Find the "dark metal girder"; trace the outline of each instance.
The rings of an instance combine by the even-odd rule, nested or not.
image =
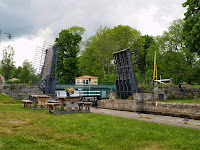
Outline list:
[[[118,97],[119,95],[121,99],[126,99],[134,93],[138,93],[138,88],[134,72],[132,60],[131,55],[131,53],[129,49],[125,49],[127,50],[123,50],[113,53],[115,68],[115,73],[118,75],[116,79],[116,90]]]

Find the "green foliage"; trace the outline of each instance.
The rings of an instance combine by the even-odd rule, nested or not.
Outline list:
[[[22,69],[21,65],[20,67],[19,65],[17,69],[15,66],[15,75],[14,75],[17,79],[20,72],[21,74]]]
[[[143,44],[144,49],[142,55],[141,59],[143,66],[143,67],[147,66],[146,55],[147,57],[148,52],[147,52],[151,45],[156,43],[155,42],[155,41],[153,36],[145,35],[141,37],[145,40]]]
[[[77,26],[73,26],[69,28],[69,31],[74,34],[79,34],[80,35],[84,34],[85,30],[85,28]]]
[[[75,89],[71,87],[66,87],[65,90],[67,93],[72,94],[74,93]]]
[[[85,49],[86,50],[82,51],[81,57],[79,59],[79,67],[81,71],[81,75],[88,74],[92,75],[97,76],[104,81],[106,75],[114,74],[114,67],[112,63],[111,65],[111,60],[113,59],[112,54],[116,49],[118,45],[117,46],[117,42],[114,39],[114,34],[113,30],[107,27],[102,28],[101,26],[97,31],[97,33],[86,41],[85,45]]]
[[[200,88],[200,85],[194,85],[194,88]]]
[[[200,103],[200,98],[196,99],[198,100],[196,101],[195,102],[193,98],[181,99],[175,99],[175,97],[171,97],[169,98],[167,99],[169,100],[164,100],[164,102],[174,102],[187,103]]]
[[[1,62],[1,74],[5,73],[5,78],[6,80],[11,79],[14,75],[14,67],[15,69],[14,63],[14,59],[13,61],[14,55],[14,51],[13,47],[9,46],[7,48],[6,46],[3,50],[3,56]]]
[[[200,100],[200,93],[198,93],[197,98],[199,98]]]
[[[0,103],[12,103],[16,103],[16,100],[11,98],[5,94],[1,93],[0,94]],[[0,105],[1,105],[2,104],[0,104]]]
[[[74,31],[74,33],[70,32],[70,29],[64,30],[62,30],[59,34],[59,38],[56,38],[55,42],[59,45],[58,57],[57,64],[57,81],[60,82],[74,82],[74,78],[78,76],[79,73],[78,68],[78,57],[77,57],[79,50],[79,42],[82,40],[81,35],[78,34],[78,30],[75,31],[75,30],[71,28],[72,31]]]
[[[186,48],[191,52],[197,52],[200,56],[200,42],[199,44],[200,38],[200,4],[199,0],[187,0],[183,5],[183,7],[187,7],[187,12],[183,15],[185,15],[184,21],[185,21],[183,28],[183,40],[184,38]]]
[[[141,33],[135,29],[134,29],[129,26],[118,25],[112,29],[107,27],[101,27],[97,30],[96,34],[88,39],[85,43],[85,50],[83,50],[80,57],[79,58],[79,70],[81,70],[81,75],[89,74],[91,75],[98,76],[100,81],[105,82],[113,82],[115,74],[114,69],[113,58],[112,53],[121,50],[129,48],[134,49],[139,49],[140,53],[143,54],[143,46],[144,38],[142,38]],[[135,66],[135,70],[137,70],[137,66]]]
[[[33,67],[31,61],[30,63],[27,59],[23,62],[22,67],[17,67],[19,68],[17,69],[22,71],[18,74],[18,78],[22,81],[20,82],[25,82],[26,80],[26,83],[30,83],[28,82],[32,80],[30,79],[33,79],[35,75],[34,76],[35,72],[35,71]]]
[[[115,82],[115,74],[108,74],[110,75],[105,75],[104,82]]]
[[[162,79],[163,78],[173,78],[175,82],[175,83],[179,83],[181,81],[186,81],[187,83],[198,82],[200,77],[200,76],[197,76],[197,72],[196,71],[200,69],[200,66],[198,66],[199,62],[196,55],[192,53],[191,53],[185,48],[184,43],[181,37],[182,37],[182,31],[184,22],[180,19],[173,21],[170,26],[168,31],[164,32],[164,34],[155,38],[155,44],[151,44],[147,50],[147,55],[146,60],[147,64],[145,69],[146,77],[151,77],[153,73],[153,67],[154,55],[155,49],[157,52],[157,56],[158,76],[159,79],[159,73],[163,73]]]

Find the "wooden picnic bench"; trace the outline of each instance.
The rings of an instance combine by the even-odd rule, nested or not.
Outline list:
[[[64,108],[65,106],[69,108],[71,107],[75,107],[75,109],[76,109],[75,105],[71,105],[67,106],[68,104],[72,104],[72,102],[76,102],[80,100],[80,97],[65,97],[59,96],[57,97],[58,99],[61,103],[61,111],[64,111]]]
[[[24,107],[31,108],[31,106],[33,102],[34,101],[28,100],[22,100],[22,101],[24,105]]]
[[[50,113],[56,110],[60,107],[60,103],[54,102],[49,102],[51,103],[47,103],[47,105],[49,112]]]
[[[67,111],[73,111],[73,108],[75,112],[78,112],[78,105],[75,101],[75,103],[71,103],[67,102],[66,105]]]
[[[86,112],[90,112],[90,107],[92,106],[92,102],[84,102],[85,110]]]
[[[79,101],[78,103],[77,101],[79,111],[84,112],[83,106],[84,107],[85,105],[85,112],[90,112],[90,107],[92,106],[92,102],[87,102]]]
[[[46,95],[31,95],[34,99],[34,107],[36,108],[38,108],[36,107],[41,108],[41,106],[47,107],[47,100],[50,99],[50,96]]]

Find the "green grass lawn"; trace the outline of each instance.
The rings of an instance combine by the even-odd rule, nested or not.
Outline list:
[[[200,85],[194,85],[194,88],[200,88]]]
[[[166,102],[176,102],[189,103],[200,103],[200,98],[198,98],[197,101],[194,101],[194,99],[177,99],[165,100],[161,100],[159,101]],[[158,101],[160,100],[155,100]]]
[[[130,119],[99,114],[87,113],[64,114],[60,115],[48,114],[48,111],[44,109],[38,110],[24,108],[22,104],[0,104],[0,149],[5,150],[22,150],[33,149],[38,150],[73,149],[86,150],[90,149],[99,150],[105,149],[124,150],[140,149],[153,150],[164,149],[162,150],[181,149],[200,149],[200,130],[193,129],[146,122]]]

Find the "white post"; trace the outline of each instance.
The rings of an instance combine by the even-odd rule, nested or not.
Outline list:
[[[90,95],[90,84],[91,78],[89,78],[89,97]]]
[[[160,86],[161,84],[161,73],[160,75]]]

